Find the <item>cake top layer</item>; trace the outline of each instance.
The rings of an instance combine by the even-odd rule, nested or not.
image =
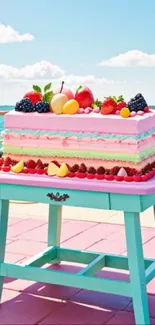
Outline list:
[[[24,113],[13,110],[6,114],[4,120],[4,125],[5,129],[18,129],[43,130],[54,131],[52,130],[63,131],[88,132],[108,133],[127,134],[131,134],[136,135],[145,132],[149,131],[155,127],[155,111],[151,111],[143,115],[144,116],[138,115],[125,119],[118,115],[105,115],[93,113],[89,114],[81,114],[69,115],[67,114],[57,115],[53,113],[46,113],[38,114],[37,112],[31,113]]]

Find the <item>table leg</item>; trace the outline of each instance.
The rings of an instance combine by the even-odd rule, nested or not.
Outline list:
[[[141,324],[142,325],[149,325],[150,323],[147,294],[146,287],[145,274],[144,261],[142,243],[140,220],[139,213],[124,212],[125,221],[126,239],[127,244],[128,260],[130,275],[130,279],[132,290],[133,305],[134,309],[135,319],[137,325]]]
[[[61,206],[57,206],[55,205],[49,204],[49,211],[48,228],[48,246],[60,246],[61,235],[61,231],[62,213],[62,208]]]
[[[9,201],[7,200],[0,200],[0,263],[3,262],[4,262],[5,254],[6,243],[7,231],[8,221]],[[3,284],[3,281],[4,277],[2,276],[0,276],[0,302],[1,300]]]

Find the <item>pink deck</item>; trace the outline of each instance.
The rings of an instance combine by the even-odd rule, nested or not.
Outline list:
[[[85,179],[83,180],[76,178],[72,179],[66,178],[60,179],[62,178],[54,177],[50,178],[49,176],[31,175],[25,175],[19,174],[17,175],[9,173],[0,175],[0,184],[11,184],[31,186],[45,187],[56,188],[68,189],[79,190],[91,191],[102,192],[114,193],[131,194],[140,194],[142,195],[147,194],[151,194],[155,193],[155,178],[152,179],[146,182],[138,182],[140,183],[133,182],[129,183],[125,182],[107,181],[95,180],[89,180]]]
[[[135,325],[134,320],[132,307],[130,298],[108,294],[77,289],[73,288],[33,282],[26,280],[17,280],[5,278],[4,283],[4,288],[2,296],[2,302],[0,314],[1,318],[0,324],[16,324],[63,325],[70,324],[75,325],[79,324],[84,325],[88,324],[109,325]],[[120,225],[116,225],[105,223],[64,220],[62,226],[62,239],[61,246],[69,248],[103,252],[122,255],[126,254],[126,249],[124,227]],[[9,221],[8,236],[5,261],[12,263],[19,263],[37,253],[46,247],[47,229],[47,224],[46,220],[28,219],[25,220],[11,217]],[[146,257],[155,257],[155,229],[147,228],[142,228],[142,235],[144,252]],[[147,288],[151,318],[151,324],[155,324],[155,279],[153,279]],[[100,276],[113,279],[128,281],[128,272],[105,269],[96,274]],[[81,265],[73,265],[63,262],[60,266],[60,271],[72,272],[76,273],[81,269]]]

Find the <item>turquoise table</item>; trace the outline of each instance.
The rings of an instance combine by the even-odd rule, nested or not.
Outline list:
[[[145,210],[151,206],[155,205],[155,179],[151,180],[145,183],[137,183],[113,182],[93,180],[68,179],[52,178],[47,176],[31,175],[12,175],[7,173],[0,176],[0,291],[2,294],[3,278],[4,276],[56,284],[115,294],[132,297],[134,309],[136,324],[150,324],[148,306],[148,302],[146,288],[146,284],[152,280],[155,275],[155,261],[151,259],[144,259],[143,254],[139,213]],[[124,211],[125,226],[128,257],[76,250],[66,249],[60,247],[61,222],[61,209],[63,205],[101,209],[114,210],[120,210]],[[21,265],[6,263],[4,261],[8,220],[8,216],[9,200],[28,201],[47,203],[49,207],[48,238],[48,246],[44,251],[30,259]],[[117,268],[121,270],[129,270],[130,274],[130,282],[100,278],[93,276],[104,267]],[[82,263],[86,265],[80,272],[76,274],[47,269],[39,268],[47,263],[55,264],[64,261]]]

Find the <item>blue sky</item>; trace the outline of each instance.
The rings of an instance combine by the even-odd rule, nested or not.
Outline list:
[[[0,24],[8,26],[22,35],[28,33],[34,36],[33,41],[13,42],[0,43],[0,65],[12,67],[19,69],[28,65],[33,65],[38,62],[45,61],[57,66],[63,70],[67,76],[92,76],[97,79],[103,79],[113,82],[111,86],[106,86],[102,80],[102,85],[108,92],[116,90],[118,92],[125,91],[125,95],[130,97],[135,87],[131,84],[136,82],[136,90],[138,90],[138,83],[140,90],[145,91],[149,101],[153,101],[153,95],[151,92],[155,85],[155,56],[150,58],[149,55],[155,55],[155,44],[154,40],[155,22],[154,16],[155,8],[155,0],[54,0],[46,0],[42,1],[36,0],[6,0],[1,2],[0,13]],[[19,80],[15,81],[16,86],[11,84],[11,75],[4,76],[4,66],[3,67],[3,77],[1,81],[1,89],[3,89],[3,98],[0,90],[0,101],[7,101],[6,95],[8,86],[12,94],[9,100],[13,102],[17,99],[18,94],[26,90],[26,86],[30,86],[33,82],[29,82],[25,77],[22,83],[23,87],[19,89]],[[130,58],[130,62],[128,67],[98,65],[98,63],[129,52]],[[138,67],[134,57],[137,53],[130,53],[133,49],[142,53],[146,53],[149,57],[142,57],[142,67]],[[95,90],[97,96],[101,95],[101,81],[97,80],[96,84],[92,86]],[[49,73],[46,79],[53,77]],[[154,85],[152,89],[150,85]],[[100,91],[96,90],[100,87]]]

